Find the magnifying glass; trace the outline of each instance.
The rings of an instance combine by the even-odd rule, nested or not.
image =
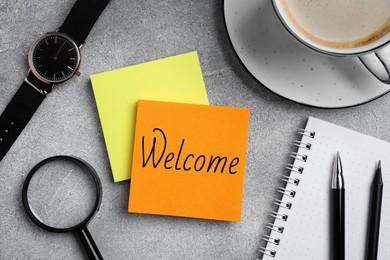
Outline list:
[[[38,226],[48,231],[57,233],[74,232],[79,239],[89,259],[103,259],[90,233],[87,228],[88,223],[99,209],[102,197],[102,189],[100,180],[94,169],[86,162],[78,158],[69,156],[55,156],[46,159],[37,164],[28,174],[24,183],[22,193],[23,205],[30,219]]]

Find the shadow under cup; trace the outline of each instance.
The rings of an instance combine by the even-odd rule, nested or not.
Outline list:
[[[293,18],[300,14],[292,14],[287,5],[287,1],[296,1],[294,0],[272,0],[273,7],[279,19],[288,32],[298,41],[310,49],[322,54],[339,57],[358,57],[369,71],[380,81],[386,84],[390,84],[390,14],[387,19],[385,23],[378,32],[377,36],[368,37],[356,40],[357,43],[350,46],[341,44],[330,40],[322,39],[309,33]],[[384,1],[386,6],[390,8],[390,4]],[[338,0],[333,2],[337,4]],[[389,9],[387,13],[390,13]],[[334,43],[333,45],[328,43]]]

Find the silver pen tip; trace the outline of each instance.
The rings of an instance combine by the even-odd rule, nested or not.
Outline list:
[[[344,189],[344,184],[342,164],[341,161],[340,154],[338,151],[333,165],[332,179],[332,181],[331,183],[332,189]]]
[[[334,172],[339,173],[341,173],[342,175],[343,169],[342,171],[342,166],[340,154],[341,153],[337,152],[336,158],[334,162]]]

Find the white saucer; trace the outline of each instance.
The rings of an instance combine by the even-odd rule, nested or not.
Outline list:
[[[361,63],[358,58],[346,58],[328,57],[317,53],[303,46],[296,40],[292,38],[281,24],[273,10],[271,0],[224,0],[224,11],[226,27],[233,47],[240,60],[252,76],[273,92],[288,99],[311,106],[327,108],[337,108],[353,106],[368,102],[390,91],[390,86],[379,82]]]

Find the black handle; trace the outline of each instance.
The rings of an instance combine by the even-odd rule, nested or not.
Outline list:
[[[368,238],[367,252],[366,259],[369,260],[376,260],[377,258],[379,240],[380,224],[381,207],[382,201],[383,185],[376,185],[373,189],[371,195],[370,221],[369,223]]]
[[[89,259],[93,260],[97,259],[99,260],[103,260],[103,258],[101,254],[88,229],[85,227],[83,228],[78,230],[76,233],[83,247],[88,258]]]
[[[332,238],[333,260],[344,260],[345,258],[345,204],[344,189],[332,189],[332,232],[333,230]]]

